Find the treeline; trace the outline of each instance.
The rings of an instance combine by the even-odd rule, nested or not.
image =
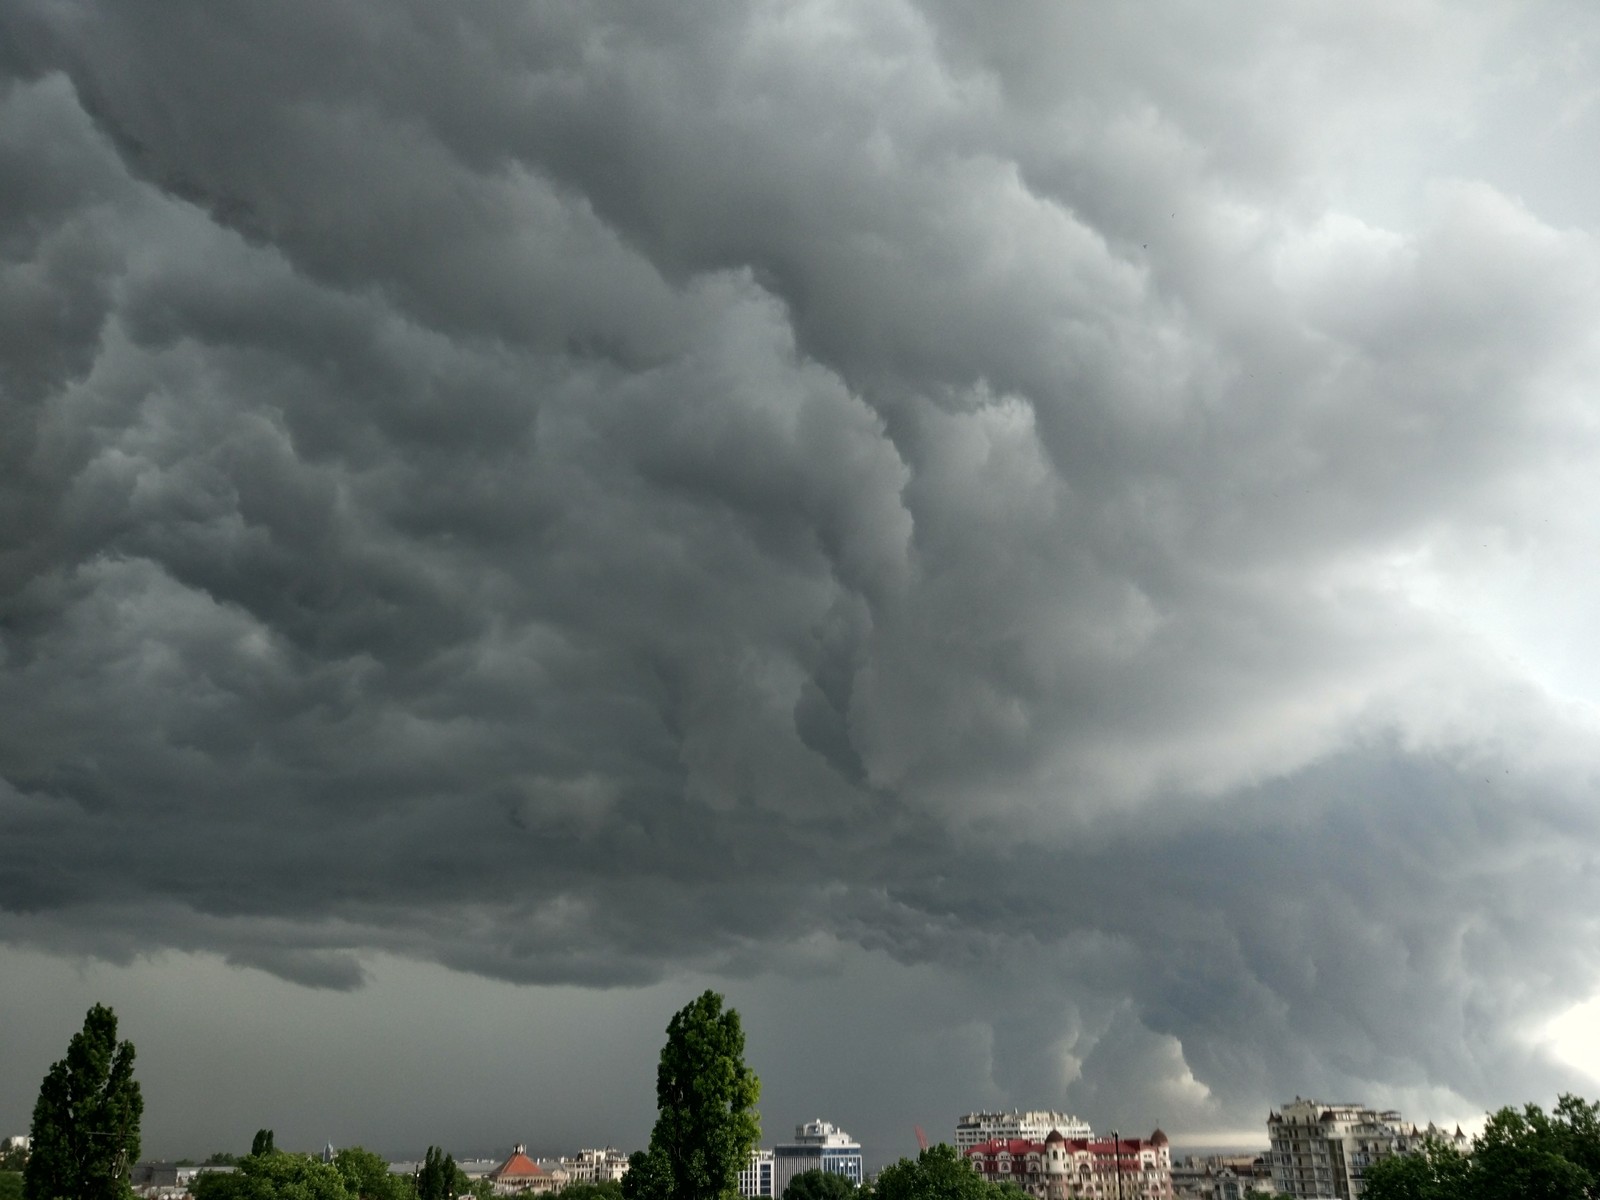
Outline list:
[[[359,1146],[338,1150],[328,1162],[317,1156],[277,1150],[273,1130],[264,1129],[257,1132],[249,1154],[234,1161],[232,1172],[205,1172],[196,1178],[191,1189],[195,1200],[449,1200],[469,1196],[485,1200],[492,1194],[489,1180],[470,1181],[451,1156],[431,1146],[414,1176],[391,1174],[386,1159]],[[214,1154],[213,1161],[226,1156]]]
[[[796,1176],[785,1189],[781,1200],[1028,1200],[1027,1194],[1014,1183],[993,1183],[982,1177],[949,1144],[939,1144],[922,1151],[916,1159],[903,1158],[881,1171],[874,1180],[859,1188],[842,1176],[817,1170],[806,1171]]]
[[[1365,1200],[1589,1200],[1600,1195],[1600,1102],[1589,1102],[1572,1095],[1562,1095],[1550,1114],[1532,1103],[1519,1110],[1507,1107],[1489,1115],[1484,1128],[1465,1152],[1441,1142],[1430,1142],[1421,1153],[1384,1159],[1365,1170]]]

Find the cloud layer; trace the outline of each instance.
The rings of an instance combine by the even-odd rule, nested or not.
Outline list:
[[[0,13],[0,341],[0,838],[0,939],[123,963],[162,948],[211,954],[315,988],[357,988],[374,953],[532,984],[643,985],[685,973],[732,979],[931,969],[989,1035],[971,1101],[1076,1105],[1097,1118],[1218,1128],[1255,1124],[1265,1103],[1320,1090],[1469,1108],[1542,1095],[1567,1078],[1525,1043],[1533,1025],[1594,989],[1597,828],[1593,512],[1600,256],[1577,147],[1593,144],[1597,21],[1584,7],[1305,4],[1276,28],[1240,9],[1019,5],[1004,17],[951,4],[107,4],[18,0]]]

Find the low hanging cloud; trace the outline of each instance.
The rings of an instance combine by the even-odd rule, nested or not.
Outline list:
[[[639,986],[682,971],[741,977],[835,969],[835,950],[938,970],[990,1031],[987,1095],[1234,1128],[1293,1093],[1372,1093],[1469,1108],[1544,1094],[1569,1077],[1525,1043],[1531,1027],[1594,989],[1596,691],[1591,540],[1600,254],[1560,150],[1593,134],[1591,73],[1554,49],[1598,44],[1591,13],[1306,4],[1271,38],[1252,13],[1020,6],[1005,18],[956,5],[294,3],[274,6],[16,1],[0,21],[0,741],[0,939],[121,962],[164,948],[210,953],[315,988],[359,988],[365,956],[383,952],[515,982]]]

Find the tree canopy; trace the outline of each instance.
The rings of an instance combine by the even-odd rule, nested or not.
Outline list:
[[[886,1168],[879,1174],[875,1186],[876,1200],[1014,1200],[1023,1194],[1014,1186],[1003,1186],[986,1181],[948,1144],[941,1143],[921,1151],[915,1160],[904,1158]]]
[[[24,1200],[119,1200],[129,1194],[129,1166],[138,1159],[143,1102],[138,1083],[133,1079],[134,1047],[130,1041],[117,1042],[117,1019],[111,1009],[97,1003],[87,1013],[82,1030],[71,1038],[65,1058],[53,1064],[42,1082],[32,1120],[30,1154],[23,1175]]]
[[[849,1178],[835,1172],[827,1172],[820,1169],[809,1169],[794,1176],[785,1188],[780,1200],[851,1200],[859,1190]]]
[[[610,1180],[595,1182],[581,1180],[567,1184],[558,1194],[559,1200],[622,1200],[623,1194],[622,1184],[618,1181]]]
[[[190,1187],[195,1200],[356,1200],[356,1194],[348,1185],[346,1176],[335,1163],[325,1163],[311,1155],[273,1151],[244,1157],[232,1173],[202,1173]]]
[[[458,1170],[452,1156],[443,1152],[439,1146],[429,1146],[426,1152],[424,1160],[415,1177],[415,1189],[418,1200],[452,1200],[458,1193]]]
[[[338,1151],[334,1156],[333,1165],[343,1179],[349,1195],[356,1200],[409,1200],[411,1189],[409,1180],[390,1174],[387,1160],[373,1152],[360,1147],[349,1147]],[[449,1174],[444,1177],[444,1186],[432,1200],[453,1200],[454,1162],[449,1160]]]
[[[737,1193],[737,1179],[761,1130],[755,1106],[760,1094],[760,1081],[744,1062],[744,1036],[737,1011],[723,1008],[723,997],[709,989],[672,1017],[657,1071],[658,1115],[647,1151],[634,1153],[622,1185],[625,1200],[716,1200]]]
[[[1430,1143],[1420,1154],[1384,1159],[1365,1171],[1366,1200],[1588,1200],[1600,1191],[1600,1105],[1564,1094],[1549,1115],[1532,1103],[1519,1111],[1508,1106],[1489,1116],[1482,1132],[1475,1138],[1469,1155],[1441,1143]]]
[[[1429,1142],[1420,1153],[1383,1159],[1366,1170],[1364,1176],[1364,1195],[1367,1200],[1452,1200],[1461,1195],[1469,1162],[1467,1157],[1453,1146],[1439,1142]]]

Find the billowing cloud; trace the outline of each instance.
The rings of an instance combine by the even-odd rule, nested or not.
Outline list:
[[[1307,4],[1269,28],[1244,10],[804,4],[170,4],[18,1],[1,12],[0,319],[0,835],[0,938],[29,951],[137,963],[163,951],[213,957],[321,991],[361,989],[379,959],[544,987],[641,988],[679,978],[743,981],[765,1013],[833,978],[896,1075],[927,1082],[886,1013],[944,1053],[949,1104],[1076,1105],[1097,1122],[1239,1129],[1287,1095],[1330,1092],[1458,1111],[1541,1095],[1570,1080],[1527,1034],[1600,983],[1587,915],[1596,900],[1596,728],[1591,535],[1600,255],[1573,148],[1593,144],[1595,19],[1586,9]],[[769,1077],[808,1072],[799,1036],[771,1043]],[[885,1142],[898,1113],[856,1121]]]

